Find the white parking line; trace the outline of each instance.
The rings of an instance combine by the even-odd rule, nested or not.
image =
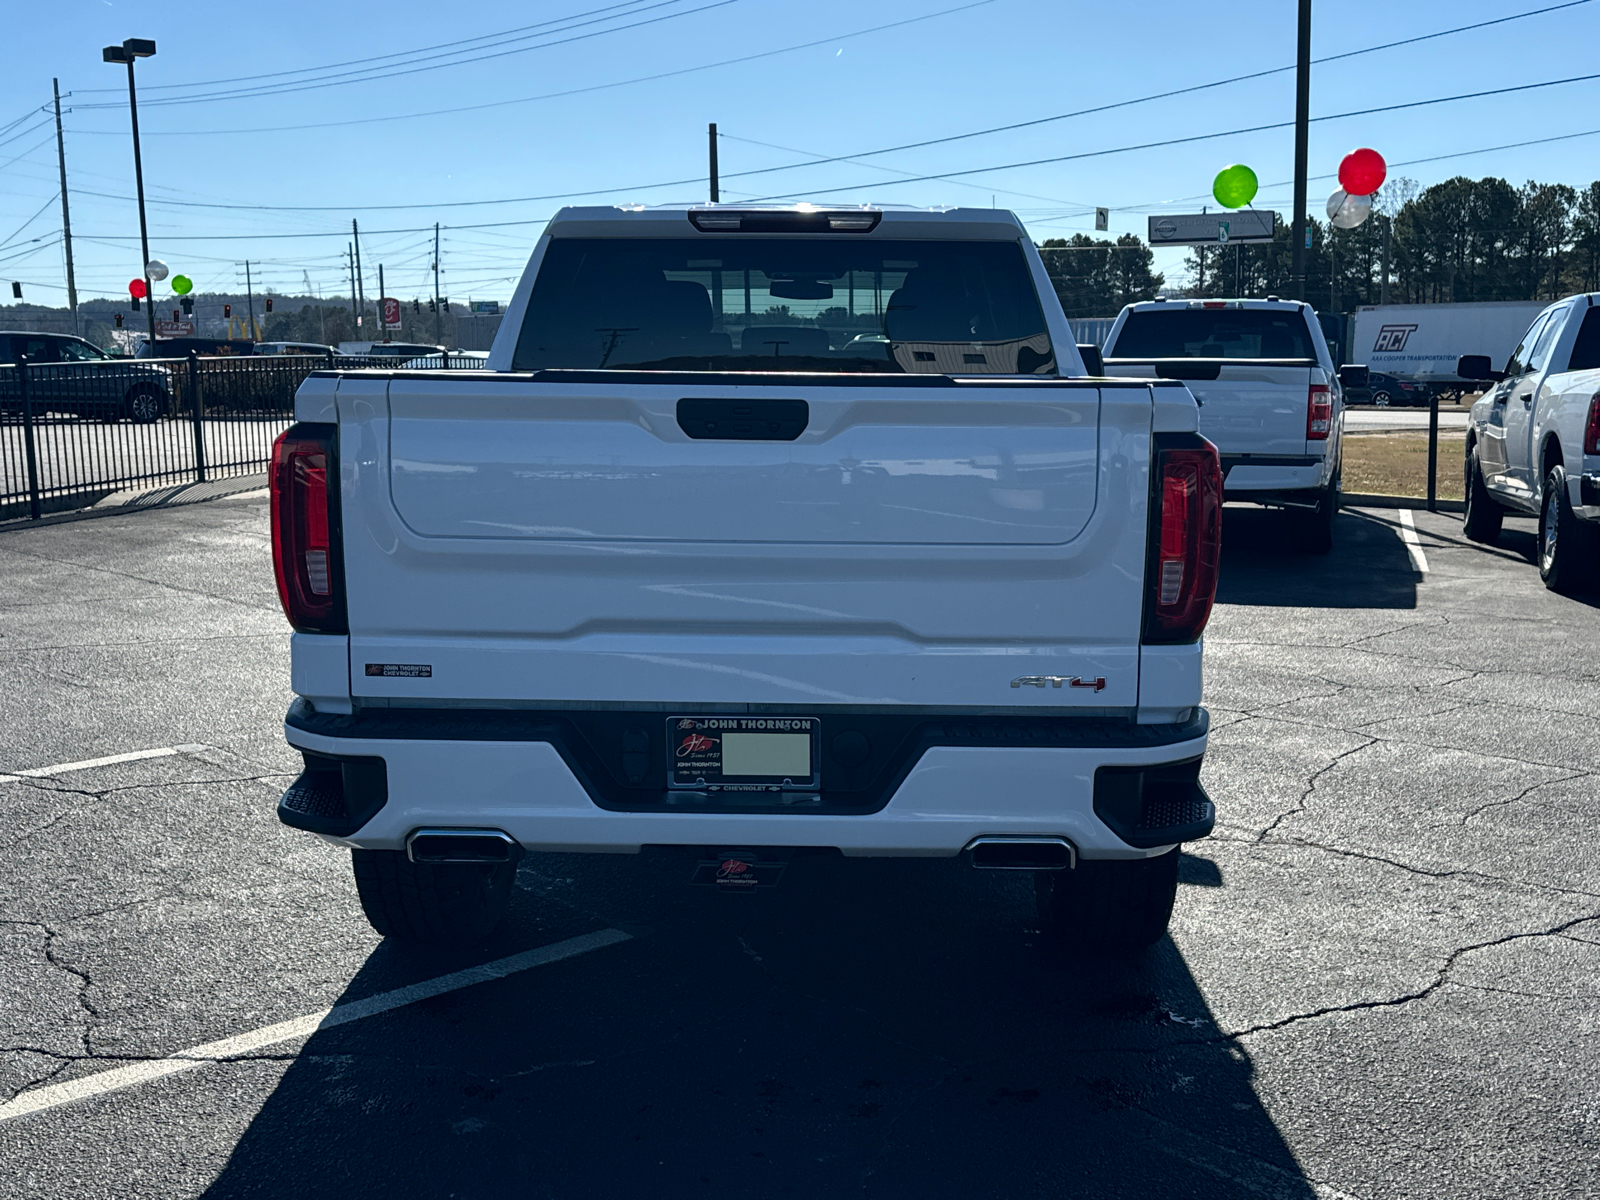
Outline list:
[[[162,1059],[132,1064],[63,1083],[26,1091],[0,1106],[0,1122],[121,1090],[207,1064],[244,1056],[264,1047],[390,1011],[455,990],[479,984],[629,940],[631,935],[615,929],[603,930],[306,1015],[229,1038],[191,1048]]]
[[[0,774],[0,784],[16,782],[25,778],[43,778],[76,771],[135,761],[165,757],[209,749],[201,744],[184,744],[179,746],[153,748],[97,758],[16,771],[9,774]]]
[[[1428,562],[1420,543],[1411,512],[1407,509],[1399,509],[1402,538],[1414,569],[1420,574],[1426,575],[1429,570]]]

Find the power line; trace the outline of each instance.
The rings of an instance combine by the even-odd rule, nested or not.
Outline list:
[[[325,71],[417,55],[429,50],[441,50],[499,39],[618,9],[637,8],[644,0],[626,0],[619,3],[529,25],[450,42],[439,43],[392,53],[298,69],[177,84],[148,85],[141,90],[151,92],[232,84]],[[122,92],[120,87],[79,89],[86,93]],[[678,4],[683,0],[669,0]]]
[[[1159,148],[1293,127],[1294,121],[1286,121],[1079,153],[907,178],[892,181],[878,180],[823,189],[812,189],[811,194],[825,194],[871,187],[898,186],[909,183],[947,180],[978,174],[1101,157],[1147,149]],[[1455,101],[1482,98],[1599,79],[1600,73],[1586,75],[1370,108],[1309,118],[1314,123],[1436,105]],[[794,192],[756,198],[756,202],[783,200]]]
[[[325,81],[270,88],[241,89],[231,92],[203,93],[181,97],[158,98],[148,102],[154,108],[202,102],[210,103],[231,100],[257,98],[268,95],[277,96],[312,90],[382,79],[392,79],[455,66],[466,65],[582,41],[685,17],[735,4],[742,0],[713,0],[697,8],[662,15],[644,20],[555,40],[544,41],[537,44],[454,61],[366,75],[358,79],[329,78]],[[88,109],[121,107],[112,101],[81,106]],[[663,0],[674,4],[680,0]]]
[[[141,136],[235,136],[244,134],[322,129],[409,120],[424,117],[455,114],[566,97],[677,77],[731,65],[738,65],[882,32],[989,5],[997,0],[975,0],[959,6],[856,31],[827,37],[776,49],[629,79],[511,99],[389,116],[284,126],[213,130],[169,131],[143,131]],[[76,132],[108,136],[126,136],[120,131],[81,130]]]

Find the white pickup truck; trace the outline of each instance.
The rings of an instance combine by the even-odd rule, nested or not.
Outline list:
[[[1104,366],[1108,376],[1158,376],[1186,381],[1200,406],[1199,432],[1218,447],[1225,476],[1226,499],[1284,507],[1292,514],[1299,545],[1315,553],[1330,551],[1341,486],[1342,380],[1351,387],[1366,384],[1366,367],[1337,368],[1310,305],[1274,299],[1264,300],[1157,300],[1127,305],[1118,316],[1104,343]]]
[[[1179,843],[1209,834],[1215,813],[1198,780],[1209,724],[1201,703],[1201,641],[1217,582],[1222,480],[1215,449],[1197,434],[1197,406],[1181,381],[1088,379],[1038,254],[1012,214],[996,211],[711,207],[692,209],[566,208],[539,239],[483,371],[349,370],[309,376],[274,455],[271,477],[274,565],[292,636],[293,703],[284,726],[306,769],[279,802],[280,819],[351,848],[362,906],[380,934],[443,941],[481,936],[499,919],[524,850],[611,853],[671,848],[694,864],[685,877],[733,892],[773,884],[797,852],[966,858],[976,867],[1035,871],[1043,910],[1069,943],[1110,952],[1137,949],[1161,937],[1173,903]]]
[[[1472,406],[1465,448],[1465,534],[1475,541],[1492,542],[1499,538],[1505,511],[1539,515],[1538,566],[1545,584],[1554,590],[1573,591],[1594,584],[1600,563],[1600,292],[1567,297],[1538,314],[1501,372],[1483,355],[1464,355],[1456,368],[1462,378],[1488,380],[1495,384]]]

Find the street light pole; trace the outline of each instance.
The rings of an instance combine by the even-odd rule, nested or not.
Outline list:
[[[136,182],[136,192],[141,235],[141,275],[144,280],[151,354],[154,358],[156,341],[153,291],[150,286],[148,267],[150,259],[142,178],[142,165],[137,115],[134,63],[137,58],[153,56],[156,52],[155,41],[147,39],[127,39],[119,46],[112,46],[103,48],[103,61],[110,63],[125,63],[127,67]]]

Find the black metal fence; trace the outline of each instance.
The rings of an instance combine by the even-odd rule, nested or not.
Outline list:
[[[0,520],[87,506],[121,490],[140,487],[149,489],[254,474],[267,469],[274,438],[292,422],[294,394],[306,376],[319,369],[376,367],[392,369],[403,364],[394,356],[309,355],[201,357],[191,354],[188,358],[0,364]],[[454,365],[444,355],[404,360],[408,369],[446,369]]]

